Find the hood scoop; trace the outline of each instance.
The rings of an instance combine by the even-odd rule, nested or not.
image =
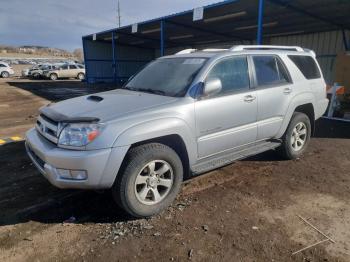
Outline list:
[[[96,102],[100,102],[104,100],[104,98],[99,96],[93,95],[89,96],[88,95],[87,100],[88,100]]]

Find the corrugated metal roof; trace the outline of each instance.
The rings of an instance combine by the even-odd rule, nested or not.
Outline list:
[[[138,29],[137,33],[132,33],[132,26],[130,25],[97,33],[97,41],[110,41],[112,32],[116,33],[118,39],[118,43],[149,48],[159,48],[160,36],[160,21],[165,21],[165,41],[166,47],[191,46],[203,44],[216,41],[218,42],[238,40],[241,41],[247,40],[252,41],[256,39],[258,8],[258,0],[229,0],[209,5],[204,7],[204,19],[197,21],[193,21],[193,10],[186,11],[138,23]],[[265,7],[263,24],[265,37],[269,37],[302,34],[314,32],[322,32],[340,29],[350,29],[350,0],[265,0]],[[92,39],[92,35],[83,37],[87,39]]]

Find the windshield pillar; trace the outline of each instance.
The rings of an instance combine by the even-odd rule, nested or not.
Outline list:
[[[160,25],[161,30],[160,33],[160,56],[164,56],[165,52],[165,21],[163,20],[161,20]]]

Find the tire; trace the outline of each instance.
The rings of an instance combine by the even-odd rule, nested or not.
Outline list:
[[[304,153],[309,143],[311,135],[311,125],[309,117],[305,113],[295,112],[292,117],[292,118],[284,135],[282,138],[282,145],[277,149],[283,158],[290,160],[298,158]]]
[[[54,73],[50,74],[50,79],[54,81],[56,81],[58,79],[58,75]]]
[[[86,79],[85,78],[85,74],[84,73],[80,73],[77,75],[77,79],[82,80]]]
[[[183,178],[183,166],[179,157],[175,151],[169,147],[158,143],[151,143],[132,148],[129,152],[126,157],[123,165],[113,186],[112,191],[114,199],[120,207],[124,209],[130,215],[137,218],[148,217],[159,213],[173,202],[180,189]],[[168,187],[159,184],[159,181],[163,181]],[[158,197],[154,194],[155,190],[159,193]],[[154,170],[154,172],[149,171]]]
[[[9,77],[9,73],[7,71],[3,71],[1,74],[1,77],[4,78],[8,78]]]
[[[36,73],[34,74],[33,75],[34,80],[35,79],[39,79],[40,78],[40,74]]]

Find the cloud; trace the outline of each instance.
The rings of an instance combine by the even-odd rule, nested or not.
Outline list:
[[[9,1],[3,1],[0,6],[0,44],[19,45],[38,45],[62,48],[72,50],[81,46],[81,36],[117,27],[116,26],[116,10],[117,0],[58,0],[11,0]],[[120,0],[122,25],[126,25],[194,8],[195,7],[216,2],[215,0]]]

